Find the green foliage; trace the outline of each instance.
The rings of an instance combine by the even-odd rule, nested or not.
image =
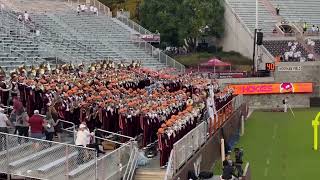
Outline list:
[[[223,37],[224,25],[224,8],[220,0],[172,0],[144,0],[140,7],[140,20],[143,26],[154,32],[157,30],[161,33],[162,42],[170,46],[181,46],[185,44],[185,39],[193,50],[197,38],[201,36],[213,36],[219,38]]]

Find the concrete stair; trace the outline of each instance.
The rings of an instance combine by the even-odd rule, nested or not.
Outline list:
[[[146,169],[136,169],[135,175],[134,179],[137,180],[163,180],[165,176],[166,171],[165,169],[161,170],[163,169],[148,169],[144,168]]]

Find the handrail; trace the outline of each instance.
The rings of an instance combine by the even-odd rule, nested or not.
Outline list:
[[[129,180],[128,176],[131,176],[129,175],[131,166],[134,156],[134,148],[132,148],[131,151],[128,163],[127,162],[127,166],[123,177],[124,180]]]
[[[174,160],[173,161],[174,155],[173,151],[174,152],[175,151],[171,150],[169,158],[167,167],[165,176],[164,180],[171,180],[173,176],[174,170],[173,171],[174,164],[173,166]]]
[[[59,142],[46,140],[42,139],[35,138],[23,136],[18,135],[14,134],[0,132],[0,134],[14,136],[20,138],[29,139],[34,141],[35,142],[39,142],[39,141],[43,142],[50,143],[54,142],[54,144],[64,145],[73,147],[78,148],[79,148],[79,146],[71,144]],[[85,147],[81,146],[81,148],[94,151],[96,150],[93,148]]]
[[[120,12],[117,12],[117,16],[116,18],[124,24],[126,25],[140,34],[154,34],[148,30],[132,20],[127,17]]]
[[[93,130],[95,131],[93,132],[101,131],[99,132],[107,133],[118,136],[122,137],[127,138],[130,140],[135,140],[135,138],[128,136],[120,134],[113,132],[112,132],[105,130],[97,128]]]
[[[137,147],[134,147],[134,151],[135,151],[133,160],[132,165],[129,172],[129,180],[132,180],[134,175],[135,170],[134,172],[135,168],[136,169],[138,158],[139,153]]]
[[[165,63],[166,65],[167,66],[175,68],[178,70],[182,71],[180,72],[185,72],[185,66],[179,62],[172,58],[166,54],[162,52],[163,51],[159,49],[158,54],[155,54],[158,56],[157,58],[160,63]],[[151,52],[149,52],[153,58],[155,52],[156,53],[158,52],[154,51],[157,49],[149,43],[143,40],[136,41],[132,40],[131,40],[134,44],[137,43],[139,43],[139,46],[141,49],[140,44],[141,43],[145,44],[144,45],[145,50],[150,49],[151,49]]]

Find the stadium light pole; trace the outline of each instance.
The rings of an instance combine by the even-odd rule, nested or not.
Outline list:
[[[255,59],[256,53],[255,55],[256,51],[256,41],[257,37],[258,23],[258,0],[256,0],[256,19],[254,33],[254,37],[253,52],[253,63],[252,67],[253,73],[254,75],[256,71],[256,57]]]

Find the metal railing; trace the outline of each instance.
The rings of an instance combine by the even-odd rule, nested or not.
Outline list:
[[[147,42],[142,40],[138,41],[136,41],[132,40],[132,41],[134,44],[136,46],[141,49],[142,49],[152,56],[152,57],[157,59],[159,62],[164,64],[167,66],[174,68],[179,71],[181,72],[185,72],[185,66],[167,55],[164,53],[158,48],[156,48]]]
[[[208,118],[208,119],[202,122],[195,128],[182,138],[174,144],[172,149],[170,155],[166,172],[165,179],[166,180],[172,179],[174,175],[195,152],[200,149],[200,148],[214,133],[218,129],[222,126],[225,121],[227,121],[231,114],[236,110],[241,107],[244,101],[242,95],[238,95],[225,105],[217,111],[215,118],[213,119]],[[231,109],[233,110],[226,112],[227,108]]]
[[[132,151],[130,144],[132,142],[129,142],[124,145],[118,148],[104,156],[103,156],[97,160],[97,170],[98,174],[97,175],[98,179],[108,180],[109,179],[120,179],[125,176],[124,175],[126,169],[128,168],[129,160],[131,158],[130,154]]]
[[[98,160],[98,168],[102,168],[106,166],[104,170],[103,174],[98,175],[100,179],[115,179],[113,178],[120,179],[121,177],[125,180],[132,180],[137,161],[138,149],[134,138],[116,133],[100,129],[95,129],[94,132],[95,136],[94,137],[95,140],[103,141],[111,143],[120,147],[116,149],[111,153],[101,159]],[[110,159],[108,162],[104,162],[104,159]],[[126,159],[120,159],[125,155]],[[117,158],[115,154],[121,157],[117,159]],[[113,162],[111,164],[109,161]]]
[[[112,179],[121,179],[130,180],[132,179],[137,162],[138,149],[135,143],[131,140],[125,143],[121,143],[119,147],[103,156],[97,158],[97,153],[95,149],[72,145],[70,141],[63,143],[49,141],[27,137],[4,133],[0,133],[0,172],[8,174],[40,179],[101,179],[105,180]],[[66,126],[62,126],[63,130],[74,134],[75,125],[69,121],[59,120]],[[105,141],[109,141],[111,140],[95,136],[95,137]]]
[[[95,0],[88,0],[90,1],[84,0],[64,0],[69,3],[71,8],[75,8],[79,5],[81,4],[92,5],[95,7],[97,7],[98,11],[99,14],[103,13],[103,14],[108,16],[112,16],[112,11],[111,13],[110,8],[100,2],[101,1]]]
[[[83,179],[86,177],[92,177],[92,179],[96,179],[96,167],[97,157],[96,152],[94,149],[67,144],[26,137],[4,133],[0,133],[0,172],[2,173],[27,177],[39,179]]]
[[[144,28],[140,25],[130,19],[126,16],[120,12],[117,12],[117,16],[116,18],[124,24],[126,25],[140,34],[144,35],[145,34],[154,34],[148,30]]]

